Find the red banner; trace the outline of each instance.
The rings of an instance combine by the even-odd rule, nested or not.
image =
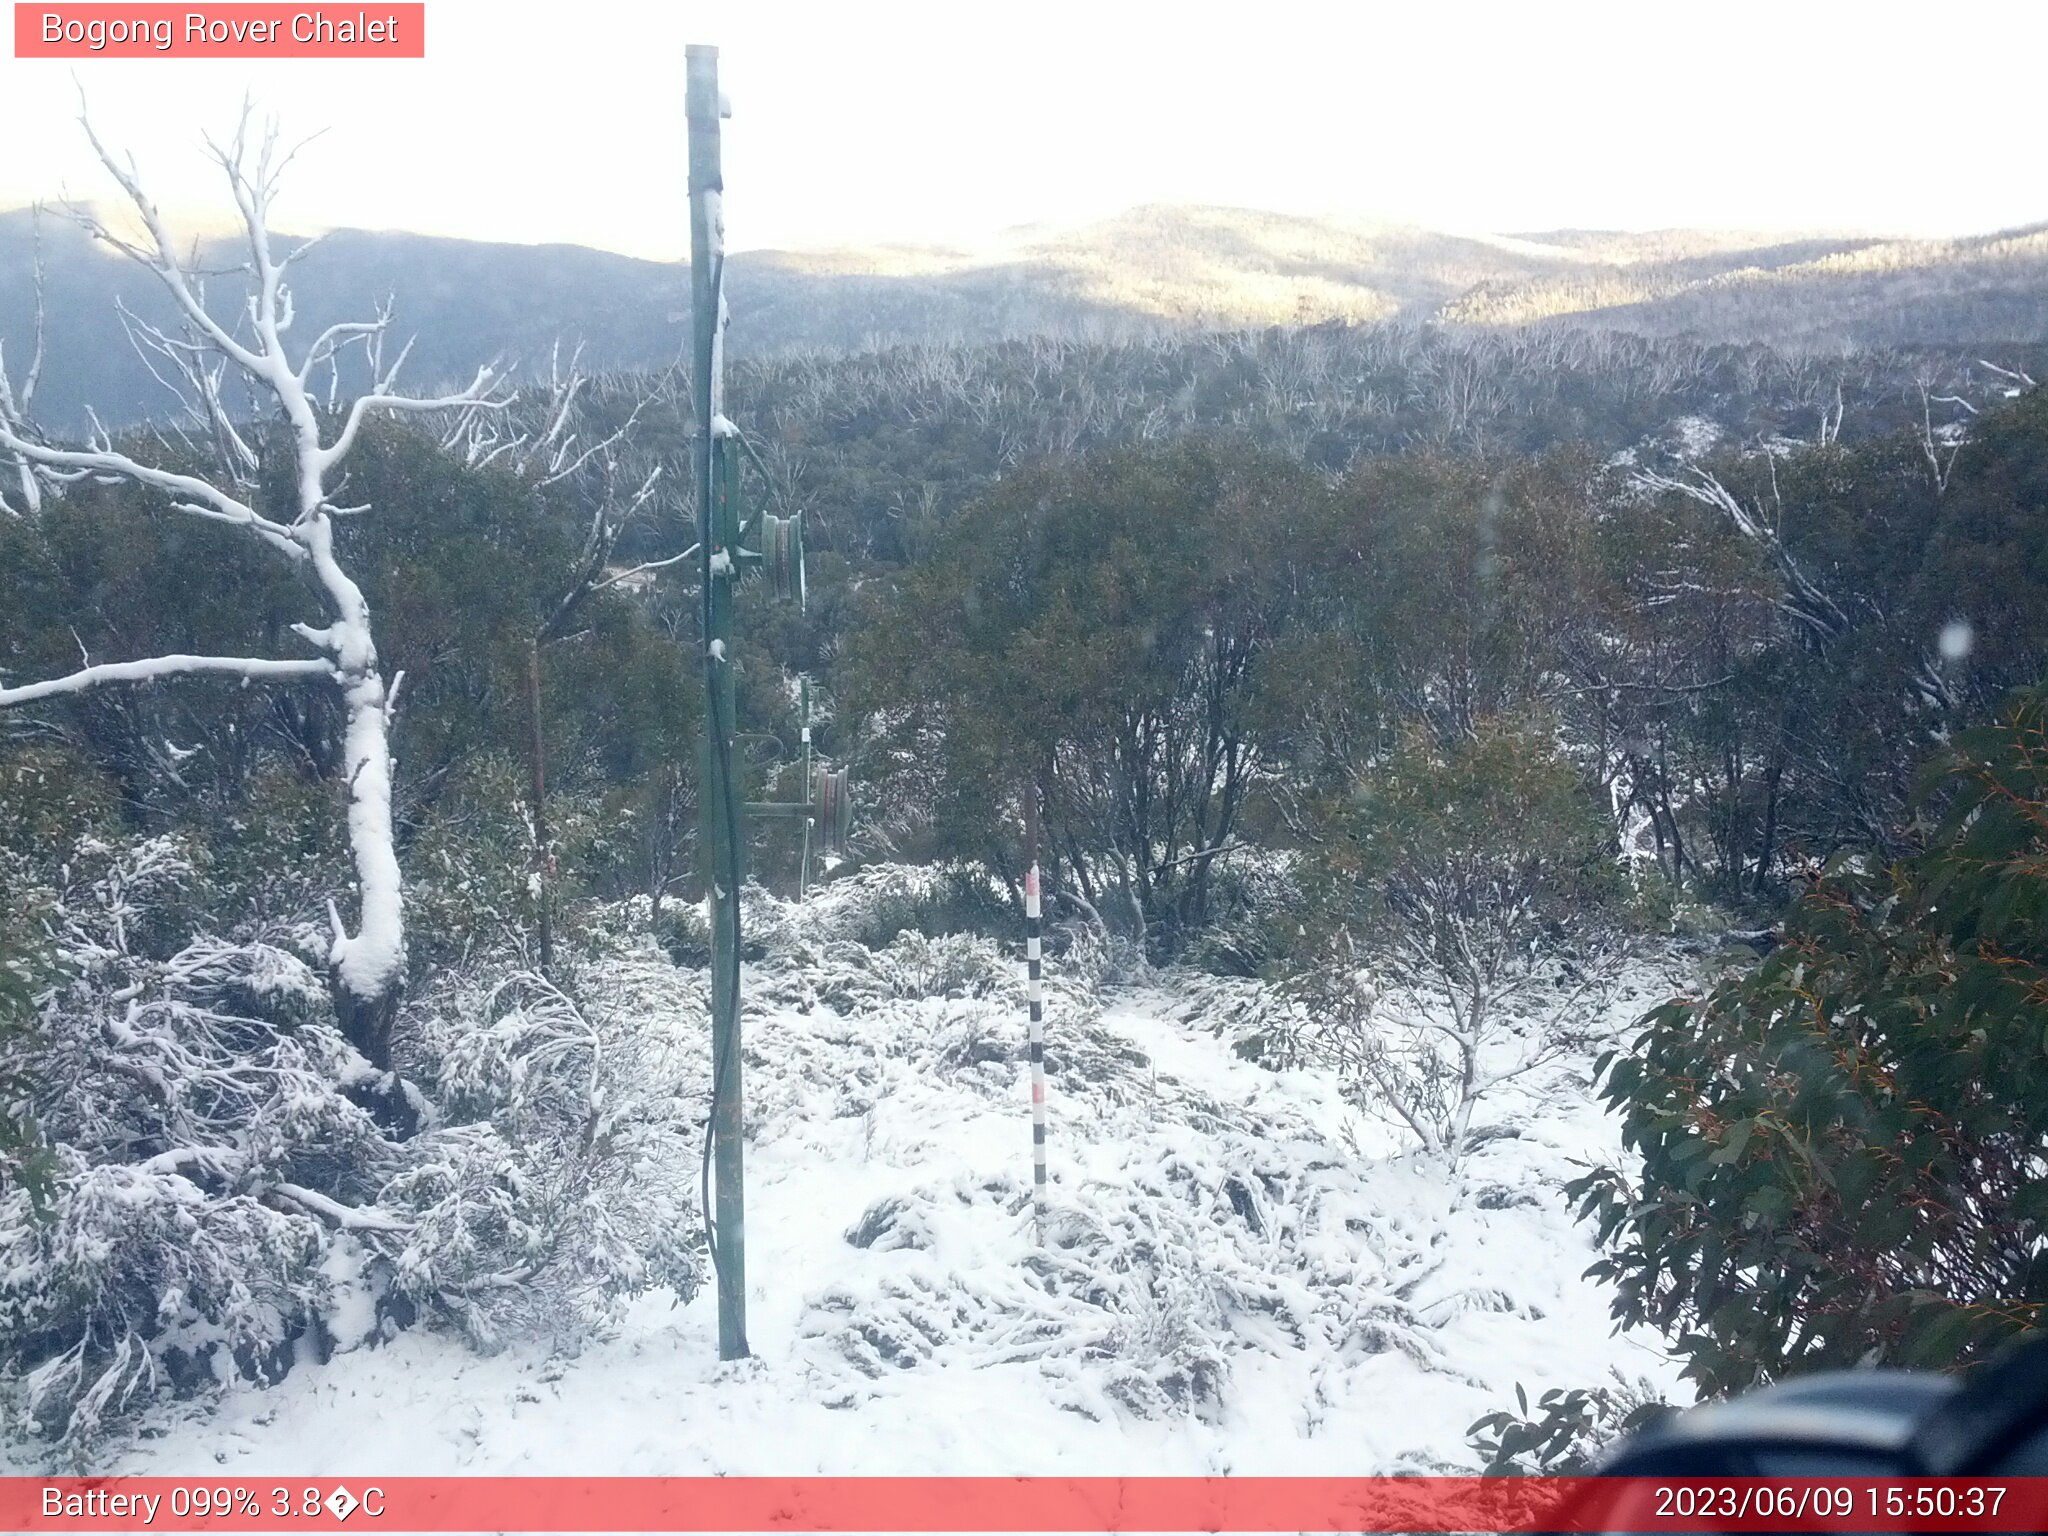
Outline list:
[[[425,3],[376,3],[366,6],[322,6],[245,3],[191,5],[22,3],[14,5],[14,50],[16,58],[423,58],[425,54]]]
[[[1614,1530],[1664,1532],[2037,1532],[2048,1529],[2048,1479],[1924,1479],[1044,1478],[961,1477],[387,1478],[0,1478],[0,1531],[252,1532],[321,1529],[434,1532],[747,1531],[832,1532],[1516,1532]]]

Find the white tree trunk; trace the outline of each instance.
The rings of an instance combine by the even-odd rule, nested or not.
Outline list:
[[[352,679],[344,673],[337,676],[346,706],[345,761],[349,791],[348,828],[359,888],[360,918],[356,933],[337,932],[329,957],[339,983],[358,1001],[372,1005],[395,988],[404,968],[405,950],[401,875],[395,851],[391,806],[392,768],[387,729],[389,696],[364,630],[370,665]]]

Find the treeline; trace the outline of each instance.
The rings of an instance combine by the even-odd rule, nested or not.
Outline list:
[[[795,740],[794,675],[812,680],[822,749],[857,768],[871,849],[1016,872],[1008,808],[1038,782],[1067,889],[1168,950],[1215,918],[1238,845],[1297,846],[1317,798],[1342,790],[1416,727],[1447,743],[1502,721],[1543,722],[1626,860],[1674,891],[1767,911],[1803,864],[1849,847],[1892,850],[1909,827],[1912,768],[1929,746],[2039,676],[2048,653],[2048,415],[2035,394],[1981,409],[1961,443],[1914,428],[1666,464],[1666,474],[1582,444],[1533,455],[1463,444],[1335,456],[1251,413],[1213,428],[1201,403],[1152,438],[1129,409],[1082,403],[1108,369],[1163,395],[1174,372],[1241,401],[1255,372],[1430,355],[1431,338],[1307,334],[1217,341],[1207,353],[1106,349],[1071,367],[1073,344],[905,354],[789,372],[749,377],[770,477],[754,493],[809,517],[815,553],[807,613],[744,596],[741,727],[761,739],[749,772],[762,781],[788,769],[772,743]],[[379,512],[343,523],[394,671],[403,669],[398,818],[415,880],[461,873],[444,913],[451,944],[474,932],[480,892],[501,926],[530,920],[529,874],[549,870],[565,900],[690,889],[696,678],[692,595],[673,575],[603,588],[567,631],[536,646],[581,568],[587,508],[394,429],[375,438],[351,488]],[[82,828],[196,826],[230,868],[338,855],[335,706],[317,688],[189,682],[90,693],[0,718],[6,849],[51,858]],[[296,582],[126,489],[84,485],[30,519],[0,520],[0,670],[21,681],[94,660],[173,653],[290,654]],[[688,508],[670,499],[629,524],[612,559],[623,567],[687,543]],[[1044,433],[1101,412],[1089,433],[1000,448],[1036,388]],[[532,817],[536,743],[544,757],[545,826]],[[985,429],[960,415],[984,388],[995,393]],[[676,456],[655,399],[652,455]],[[759,867],[779,877],[787,851],[767,837]],[[1698,354],[1709,382],[1743,359]]]
[[[982,346],[915,345],[853,355],[796,352],[744,362],[733,378],[734,418],[761,442],[782,499],[809,512],[815,541],[853,561],[901,562],[934,518],[949,515],[997,476],[1025,464],[1116,444],[1155,442],[1211,431],[1237,435],[1335,474],[1362,459],[1425,450],[1458,455],[1527,455],[1575,442],[1606,456],[1683,445],[1687,432],[1733,443],[1866,438],[1911,428],[1955,429],[2016,385],[2011,375],[2041,377],[2048,350],[2005,346],[1967,352],[1918,348],[1802,357],[1763,346],[1724,346],[1565,327],[1494,331],[1445,327],[1329,325],[1201,334],[1161,333],[1098,342],[1046,336]]]
[[[1765,912],[1781,902],[1795,873],[1847,849],[1893,852],[1909,832],[1911,779],[1928,749],[2040,676],[2048,658],[2048,409],[2033,395],[1986,418],[1953,458],[1932,460],[1912,433],[1773,456],[1726,456],[1666,477],[1609,464],[1578,448],[1527,459],[1423,453],[1364,461],[1333,481],[1287,455],[1228,439],[1121,448],[1016,472],[945,523],[899,577],[871,585],[841,668],[844,707],[869,726],[859,754],[883,828],[914,856],[977,860],[1015,879],[1014,808],[1028,785],[1042,793],[1059,886],[1168,949],[1210,921],[1237,849],[1304,847],[1320,802],[1367,782],[1410,731],[1453,745],[1512,722],[1572,766],[1622,860],[1676,891]]]

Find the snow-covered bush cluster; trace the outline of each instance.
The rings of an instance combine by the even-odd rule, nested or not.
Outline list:
[[[935,938],[965,932],[985,933],[1000,927],[1011,910],[1009,897],[979,869],[967,865],[870,864],[842,874],[818,889],[802,909],[802,931],[815,937],[850,940],[880,950],[908,931]],[[796,909],[784,909],[788,916],[779,917],[764,906],[761,921],[776,923],[790,920]]]
[[[1065,935],[1064,959],[1047,967],[1047,1072],[1061,1166],[1041,1244],[1032,1230],[1021,948],[971,934],[932,939],[908,930],[876,948],[836,936],[866,918],[876,890],[914,877],[878,871],[824,890],[802,909],[750,892],[748,934],[761,945],[747,975],[748,1134],[805,1164],[842,1167],[849,1194],[879,1181],[887,1191],[846,1204],[835,1225],[851,1262],[806,1300],[795,1331],[805,1369],[828,1405],[849,1408],[888,1394],[901,1372],[1008,1366],[1037,1373],[1068,1410],[1107,1422],[1180,1418],[1222,1423],[1238,1369],[1267,1370],[1275,1353],[1316,1365],[1302,1388],[1316,1417],[1323,1384],[1383,1354],[1468,1391],[1478,1386],[1443,1331],[1471,1313],[1540,1318],[1552,1298],[1524,1299],[1509,1272],[1460,1274],[1406,1207],[1447,1175],[1429,1164],[1391,1172],[1344,1132],[1355,1108],[1334,1073],[1273,1069],[1282,1048],[1275,1018],[1299,1005],[1252,980],[1159,971],[1137,992],[1103,975],[1098,942],[1085,926]],[[1467,1220],[1539,1200],[1529,1168],[1481,1149],[1458,1180]],[[1015,1172],[928,1171],[907,1181],[881,1171],[927,1168],[940,1147],[967,1144],[1014,1112]],[[1133,998],[1167,1034],[1162,1055],[1138,1042]]]
[[[1428,1406],[1429,1427],[1376,1438],[1347,1463],[1389,1470],[1451,1470],[1471,1420],[1506,1400],[1524,1365],[1495,1368],[1485,1342],[1605,1331],[1556,1190],[1586,1143],[1570,1074],[1504,1084],[1499,1129],[1451,1170],[1369,1115],[1345,1076],[1300,1047],[1301,1003],[1255,980],[1164,970],[1121,984],[1085,924],[1057,934],[1047,973],[1047,1062],[1055,1169],[1042,1234],[1033,1215],[1022,945],[978,934],[882,930],[893,913],[921,911],[933,875],[877,869],[824,885],[800,906],[751,887],[744,900],[749,1236],[768,1303],[755,1320],[763,1392],[782,1382],[807,1411],[898,1412],[916,1392],[1032,1403],[1059,1422],[1223,1444],[1253,1418],[1290,1426],[1276,1447],[1355,1437],[1393,1382]],[[674,1374],[683,1358],[712,1369],[701,1310],[626,1309],[635,1292],[697,1290],[707,1031],[703,970],[651,938],[645,900],[590,910],[550,977],[484,959],[433,972],[402,1006],[393,1057],[415,1123],[401,1134],[375,1081],[334,1029],[324,988],[303,955],[317,928],[187,939],[192,868],[175,842],[84,850],[52,895],[64,982],[44,997],[36,1113],[60,1160],[48,1219],[11,1194],[0,1233],[0,1320],[14,1405],[77,1458],[152,1406],[375,1344],[398,1354],[330,1362],[261,1393],[227,1389],[224,1422],[304,1414],[325,1380],[386,1382],[426,1361],[438,1380],[482,1379],[464,1359],[505,1345],[503,1380],[622,1327],[591,1368]],[[698,914],[685,910],[664,940],[688,950]],[[399,1336],[416,1317],[462,1344]]]
[[[327,939],[315,923],[262,920],[225,934],[208,933],[192,908],[205,895],[191,849],[163,835],[123,845],[87,839],[41,893],[57,977],[36,999],[33,1032],[5,1041],[0,1076],[20,1082],[50,1170],[49,1186],[0,1190],[0,1380],[19,1427],[58,1437],[75,1451],[155,1403],[237,1377],[276,1379],[297,1359],[369,1343],[424,1311],[491,1345],[515,1332],[569,1343],[606,1322],[618,1298],[660,1284],[688,1296],[697,1282],[691,1128],[702,1097],[670,1040],[642,1025],[651,1007],[630,955],[552,983],[521,973],[491,979],[486,964],[443,975],[401,1015],[399,1082],[374,1071],[336,1027],[327,982],[313,966]],[[661,1012],[690,1016],[685,980],[663,963]]]
[[[28,1067],[29,1108],[56,1166],[46,1213],[21,1187],[0,1195],[0,1345],[18,1407],[35,1426],[84,1443],[110,1418],[214,1372],[276,1372],[290,1344],[324,1308],[323,1225],[316,1211],[381,1138],[369,1115],[345,1096],[363,1067],[324,1014],[324,992],[311,969],[274,934],[177,942],[178,910],[194,871],[184,847],[161,837],[122,849],[91,840],[79,846],[50,905],[61,980],[41,1004]]]
[[[706,1108],[704,1002],[700,983],[652,955],[637,951],[584,960],[556,980],[523,970],[494,981],[470,971],[449,974],[401,1019],[401,1069],[411,1065],[432,1107],[428,1125],[406,1144],[404,1164],[380,1190],[380,1202],[410,1213],[404,1244],[386,1244],[396,1289],[439,1306],[480,1347],[494,1348],[515,1337],[569,1344],[612,1321],[619,1300],[658,1285],[688,1300],[699,1282],[698,1125]]]

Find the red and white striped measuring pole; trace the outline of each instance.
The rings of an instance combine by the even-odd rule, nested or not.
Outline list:
[[[1038,812],[1036,787],[1025,794],[1027,859],[1025,898],[1027,925],[1027,987],[1032,1104],[1034,1229],[1037,1241],[1043,1245],[1047,1189],[1046,1146],[1046,1101],[1044,1064],[1042,964],[1042,915],[1040,873],[1038,859]]]

